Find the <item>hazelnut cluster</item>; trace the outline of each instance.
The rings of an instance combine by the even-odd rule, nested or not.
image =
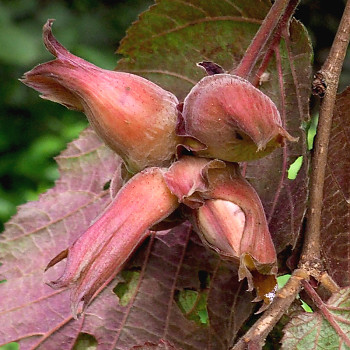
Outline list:
[[[247,277],[250,289],[254,287],[253,273],[269,276],[276,274],[276,253],[269,231],[263,207],[255,190],[240,174],[238,162],[253,160],[265,156],[292,138],[282,126],[280,114],[272,100],[243,78],[221,72],[204,78],[196,84],[181,105],[174,95],[142,77],[128,73],[104,70],[68,52],[54,37],[51,28],[53,20],[48,20],[43,29],[43,38],[46,47],[57,59],[37,66],[23,76],[22,82],[40,92],[42,98],[57,102],[69,108],[84,112],[93,128],[106,144],[122,158],[129,173],[129,178],[105,211],[74,243],[50,262],[48,268],[67,258],[64,274],[57,280],[48,284],[54,288],[71,286],[72,311],[75,316],[80,312],[79,305],[83,299],[86,308],[96,292],[105,282],[119,272],[125,262],[154,227],[181,206],[182,219],[190,220],[203,242],[223,257],[239,263],[239,279]]]

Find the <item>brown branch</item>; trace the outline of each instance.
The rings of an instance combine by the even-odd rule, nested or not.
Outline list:
[[[276,0],[270,10],[252,41],[245,53],[240,63],[237,68],[229,72],[244,78],[248,78],[260,55],[270,37],[274,31],[281,17],[284,13],[288,5],[290,0]]]
[[[320,280],[320,274],[322,270],[322,264],[320,258],[320,235],[321,215],[323,200],[323,192],[329,140],[334,106],[335,102],[339,79],[350,36],[350,0],[348,0],[334,41],[327,59],[319,73],[322,76],[327,87],[325,96],[321,104],[316,138],[315,143],[311,169],[310,202],[307,217],[307,224],[305,237],[301,260],[300,267],[305,269],[316,278]]]
[[[270,306],[260,318],[236,344],[231,350],[241,350],[250,349],[251,345],[257,349],[261,349],[267,336],[295,299],[300,291],[302,281],[308,278],[307,272],[302,270],[295,270],[291,277],[283,288],[276,293],[276,296]]]
[[[293,272],[291,277],[283,288],[278,291],[275,298],[269,307],[261,317],[235,345],[231,350],[257,350],[261,349],[264,344],[266,338],[271,331],[296,298],[302,287],[303,287],[327,320],[330,320],[330,323],[337,333],[343,338],[344,334],[325,305],[322,300],[308,282],[309,276],[309,271],[298,269]],[[323,275],[324,282],[330,283],[330,277],[326,274]],[[333,292],[339,292],[339,287],[333,282]]]

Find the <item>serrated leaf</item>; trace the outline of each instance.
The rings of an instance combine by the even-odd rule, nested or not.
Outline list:
[[[241,0],[219,1],[189,0],[182,1],[162,0],[157,0],[155,5],[141,15],[139,21],[135,22],[128,31],[117,52],[125,57],[118,62],[117,70],[122,70],[141,75],[155,82],[176,95],[179,99],[183,99],[189,91],[205,74],[203,69],[197,67],[196,63],[203,61],[213,61],[227,70],[238,64],[244,52],[269,10],[270,2],[265,0],[259,2]]]
[[[205,75],[204,71],[195,64],[202,61],[213,61],[228,70],[237,65],[269,9],[270,1],[244,1],[240,0],[220,1],[187,0],[183,1],[158,0],[155,5],[141,15],[139,20],[128,31],[117,52],[125,57],[119,61],[116,69],[127,71],[144,76],[171,91],[181,100],[198,81]],[[282,251],[288,244],[294,246],[300,230],[306,207],[308,177],[308,153],[306,143],[306,133],[301,127],[305,121],[309,119],[309,101],[311,81],[311,67],[312,49],[306,30],[298,21],[293,20],[290,27],[290,36],[283,40],[268,68],[269,80],[260,87],[276,103],[288,132],[299,139],[299,143],[288,143],[285,148],[277,150],[267,157],[258,161],[247,163],[246,176],[252,183],[261,197],[270,225],[270,229],[278,252]],[[294,181],[287,179],[287,169],[299,156],[303,156],[303,165]]]
[[[337,332],[324,317],[320,311],[312,313],[302,313],[297,316],[293,317],[284,330],[285,334],[282,340],[282,350],[307,350],[311,349],[316,350],[341,350],[350,349],[350,288],[344,288],[330,298],[326,305],[332,319],[338,328]]]
[[[350,224],[350,157],[349,153],[350,145],[350,86],[344,92],[338,95],[335,106],[330,139],[329,146],[324,192],[324,200],[322,213],[321,234],[321,241],[322,255],[328,272],[340,286],[346,286],[350,285]]]
[[[58,253],[79,236],[90,224],[95,217],[110,201],[109,191],[103,191],[104,184],[111,179],[116,169],[121,163],[120,158],[107,148],[91,129],[87,129],[78,140],[71,143],[66,151],[56,158],[60,168],[61,177],[56,183],[55,187],[40,197],[40,201],[28,203],[18,208],[18,213],[5,226],[6,230],[1,236],[0,260],[3,264],[0,268],[0,274],[6,279],[27,276],[38,270],[43,271],[51,256]],[[65,240],[60,241],[54,236],[53,232],[64,232],[67,236]],[[35,260],[31,259],[35,255]]]

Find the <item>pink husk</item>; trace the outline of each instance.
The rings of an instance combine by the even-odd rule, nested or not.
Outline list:
[[[150,168],[133,177],[121,190],[107,209],[90,227],[68,250],[61,253],[48,264],[49,268],[67,256],[67,261],[64,273],[58,280],[47,283],[52,287],[56,289],[68,286],[72,287],[71,299],[73,316],[76,315],[80,301],[84,300],[84,308],[88,305],[94,294],[103,284],[107,280],[118,273],[127,259],[149,233],[148,228],[161,221],[178,207],[178,198],[171,193],[165,183],[163,176],[163,170],[158,168]]]
[[[179,138],[175,133],[177,118],[176,106],[178,101],[174,95],[155,84],[139,76],[128,73],[104,70],[68,52],[54,37],[51,30],[53,20],[48,20],[43,29],[43,37],[46,48],[57,58],[52,61],[39,65],[24,75],[22,82],[40,92],[42,98],[57,102],[69,108],[84,112],[92,126],[102,139],[116,152],[123,158],[130,172],[134,173],[151,166],[168,166],[175,156],[176,146],[179,142]]]
[[[281,118],[277,108],[271,99],[246,80],[240,77],[228,74],[218,74],[205,77],[193,87],[183,103],[183,108],[178,119],[177,131],[180,135],[185,137],[184,147],[193,150],[197,156],[220,159],[233,162],[256,159],[266,155],[276,148],[284,145],[284,139],[295,141],[282,126]]]
[[[199,234],[203,241],[222,256],[240,263],[240,279],[247,277],[251,289],[253,285],[252,277],[249,270],[257,270],[264,274],[273,274],[277,273],[276,262],[276,252],[269,231],[263,207],[255,190],[240,174],[238,164],[224,162],[215,160],[185,156],[173,164],[165,175],[165,179],[172,192],[178,197],[180,201],[193,208],[190,212],[190,217],[195,229]],[[238,208],[244,213],[244,217],[232,217]],[[228,214],[232,208],[231,204],[235,204],[234,211]],[[200,220],[205,215],[205,222]],[[226,206],[222,207],[224,202],[228,202]]]

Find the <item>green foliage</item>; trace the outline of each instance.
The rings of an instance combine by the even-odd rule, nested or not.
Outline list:
[[[281,288],[285,285],[291,276],[290,274],[284,274],[286,275],[279,276],[277,279],[278,287]]]
[[[120,305],[124,306],[128,305],[135,293],[137,289],[139,281],[140,273],[139,271],[128,270],[124,270],[123,272],[122,270],[121,276],[124,280],[124,282],[122,282],[118,283],[116,287],[112,291],[119,297],[119,301]]]
[[[307,144],[308,150],[312,150],[313,146],[314,139],[316,134],[316,130],[318,121],[318,115],[316,115],[311,118],[310,122],[306,123],[306,127],[305,128],[307,131]],[[288,170],[288,179],[293,180],[295,180],[298,173],[302,165],[303,161],[303,156],[299,156],[290,166]]]
[[[80,333],[75,344],[74,345],[73,350],[93,350],[97,349],[97,342],[96,338],[91,335],[87,333]]]
[[[206,291],[202,291],[200,292],[192,290],[184,290],[178,292],[175,298],[178,305],[181,310],[186,317],[187,318],[194,321],[199,324],[208,325],[207,298],[208,296]]]
[[[315,115],[311,120],[308,130],[308,139],[307,137],[308,148],[310,151],[313,147],[313,144],[316,133],[316,130],[318,122],[318,115]]]
[[[60,152],[68,141],[76,137],[87,124],[83,116],[47,102],[39,101],[37,94],[23,87],[16,79],[34,64],[47,60],[47,54],[42,46],[40,36],[40,26],[49,18],[55,17],[60,40],[73,52],[102,67],[112,69],[115,65],[116,58],[111,54],[111,47],[115,47],[117,42],[130,22],[150,1],[135,0],[120,4],[111,4],[107,1],[80,0],[68,1],[60,0],[55,2],[15,0],[0,3],[0,46],[2,50],[0,54],[1,72],[5,83],[0,88],[0,220],[5,221],[14,213],[16,205],[27,200],[35,200],[39,193],[52,186],[58,175],[56,166],[50,158]],[[181,59],[186,63],[189,59],[191,49],[188,45],[190,39],[197,41],[200,36],[207,40],[202,24],[197,26],[197,35],[193,35],[192,27],[188,24],[189,36],[187,41],[180,40],[175,32],[169,35],[169,43],[181,49],[177,54],[164,44],[160,35],[156,55],[148,46],[144,57],[139,62],[135,74],[141,72],[149,62],[156,62],[155,57],[168,57],[169,65],[175,67],[179,70],[171,73],[165,66],[163,70],[146,72],[149,76],[159,80],[165,85],[170,84],[173,78],[175,91],[180,80],[182,90],[184,82],[187,89],[204,73],[194,65],[199,52],[193,52],[191,71],[193,79],[183,79],[186,75],[186,65],[182,64]],[[317,344],[318,348],[330,349],[330,345],[337,346],[338,337],[318,313],[310,315],[305,314],[293,320],[286,334],[285,345],[295,348],[307,348],[314,344],[315,334],[321,334]],[[197,324],[209,326],[207,307],[208,292],[185,289],[175,293],[176,303],[186,317]],[[113,291],[119,296],[121,306],[127,305],[135,294],[139,281],[140,273],[136,271],[125,271],[123,277],[125,282],[119,283]],[[349,305],[344,302],[344,298],[341,294],[338,299],[330,303],[329,308],[335,318],[341,318],[340,327],[349,323]],[[219,42],[219,51],[210,50],[210,41],[205,48],[209,52],[202,52],[203,57],[208,55],[229,69],[224,53],[227,48]],[[73,349],[86,349],[95,348],[96,338],[81,332]],[[140,50],[138,46],[128,47],[125,43],[120,52],[130,54],[119,66],[126,69],[133,60],[134,51]],[[292,166],[288,175],[290,179],[295,178],[298,169],[293,170],[293,166],[301,166],[302,160],[300,156]],[[235,26],[231,28],[225,22],[218,31],[231,36]],[[309,130],[308,144],[311,149],[316,122],[316,118]],[[177,26],[186,23],[186,15],[194,15],[186,10],[181,14]],[[0,347],[1,350],[13,350],[19,348],[15,342]],[[160,15],[153,24],[162,28],[164,20]],[[278,281],[284,283],[288,276],[283,276]],[[149,35],[149,27],[145,26],[145,36]],[[219,2],[215,10],[226,4]],[[239,57],[228,57],[236,62]],[[233,44],[243,45],[239,40]],[[174,2],[169,2],[170,9]],[[149,45],[142,40],[142,45]]]
[[[278,287],[281,288],[285,285],[291,276],[290,274],[286,274],[286,275],[279,276],[277,279]],[[302,300],[300,300],[301,302],[301,307],[305,310],[303,311],[309,312],[313,312],[313,311],[309,305],[307,304]]]
[[[0,345],[0,350],[19,350],[19,346],[18,343],[12,342],[5,345],[1,346]]]
[[[24,202],[37,199],[38,195],[51,187],[58,176],[57,166],[52,158],[60,153],[65,147],[66,143],[78,137],[80,131],[88,125],[85,116],[79,113],[67,110],[61,106],[40,100],[36,92],[31,91],[18,81],[23,74],[37,64],[51,59],[50,55],[43,47],[41,36],[41,28],[48,18],[56,18],[55,27],[61,41],[74,53],[103,68],[114,69],[118,57],[113,54],[113,50],[124,35],[126,29],[139,13],[153,2],[149,0],[138,0],[122,2],[115,2],[91,0],[57,1],[44,1],[9,0],[0,2],[0,71],[2,83],[0,87],[0,233],[3,229],[3,224],[16,212],[16,206]]]
[[[302,165],[303,160],[303,156],[299,156],[290,166],[288,170],[288,179],[293,180],[295,179]]]

